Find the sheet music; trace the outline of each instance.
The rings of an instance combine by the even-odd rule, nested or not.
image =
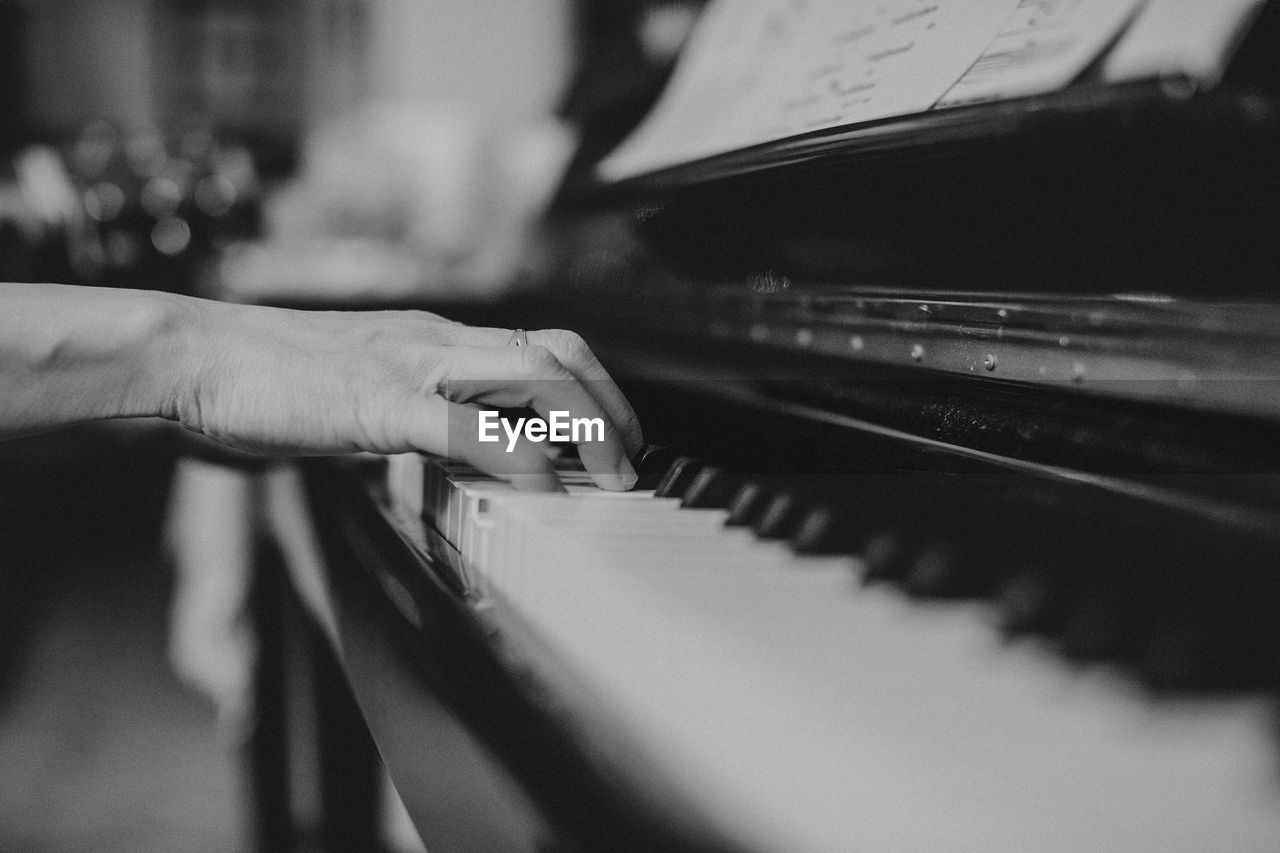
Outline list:
[[[664,94],[643,124],[597,167],[602,180],[619,180],[678,164],[812,131],[972,102],[1031,95],[1061,89],[1101,57],[1104,80],[1122,80],[1179,72],[1203,79],[1216,79],[1244,23],[1262,0],[846,0],[714,0],[701,17]]]
[[[1104,79],[1115,81],[1147,78],[1163,74],[1182,73],[1211,83],[1220,76],[1235,40],[1263,3],[1259,0],[1149,0],[1121,42],[1108,56],[1103,67]]]
[[[1018,5],[1018,0],[887,0],[872,3],[842,0],[718,0],[705,11],[659,105],[636,133],[599,165],[604,179],[615,180],[682,162],[809,131],[928,109],[948,90],[1000,32]]]
[[[1141,0],[1022,0],[1001,32],[979,58],[941,100],[937,106],[952,106],[965,103],[1015,97],[1053,91],[1067,85],[1104,51],[1128,25],[1142,4]]]

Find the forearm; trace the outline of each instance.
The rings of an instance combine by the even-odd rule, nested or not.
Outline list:
[[[228,304],[151,292],[44,285],[0,284],[0,439],[79,422],[111,418],[162,416],[232,447],[269,454],[396,453],[417,450],[461,459],[532,488],[561,488],[545,453],[526,441],[504,450],[480,441],[477,425],[481,406],[531,407],[545,418],[558,410],[601,420],[605,435],[578,443],[585,464],[604,488],[629,489],[636,479],[627,457],[644,443],[633,410],[579,336],[551,329],[529,334],[529,346],[508,347],[511,330],[466,327],[423,312],[325,313]]]
[[[189,363],[190,331],[199,302],[152,292],[35,284],[0,284],[0,438],[17,436],[82,421],[121,417],[154,416],[175,417],[178,392],[183,382],[182,371]]]

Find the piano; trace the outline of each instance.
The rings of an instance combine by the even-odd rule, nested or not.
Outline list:
[[[649,441],[633,493],[597,491],[568,450],[557,461],[569,495],[527,495],[463,465],[418,456],[301,466],[312,543],[284,547],[286,568],[263,569],[258,596],[264,638],[292,606],[313,628],[325,839],[332,849],[362,849],[376,833],[370,794],[381,762],[430,850],[1233,850],[1280,850],[1280,560],[1280,336],[1276,30],[1280,7],[1267,2],[1247,17],[1221,75],[1107,81],[1094,65],[1053,91],[844,124],[604,180],[590,166],[623,135],[619,114],[641,112],[634,97],[592,133],[549,218],[543,287],[469,318],[512,327],[566,326],[582,332],[635,404]],[[256,787],[263,803],[282,796],[281,648],[269,641],[260,660]],[[262,820],[263,846],[288,837]]]

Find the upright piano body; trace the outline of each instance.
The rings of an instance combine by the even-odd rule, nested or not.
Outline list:
[[[1274,722],[1280,667],[1280,346],[1276,4],[1265,5],[1214,86],[1175,76],[1116,85],[1084,82],[1047,95],[933,111],[819,132],[611,183],[570,182],[549,220],[546,284],[476,318],[508,325],[580,330],[633,399],[650,441],[679,451],[648,463],[673,521],[655,522],[657,504],[582,514],[484,490],[468,472],[397,460],[390,490],[384,464],[302,466],[316,547],[293,548],[288,585],[301,594],[319,660],[327,833],[341,847],[373,824],[364,791],[374,746],[430,849],[1083,850],[1267,850],[1280,848],[1280,777]],[[282,791],[270,748],[279,731],[270,671],[263,678],[260,793]],[[475,522],[529,537],[508,566],[474,547]],[[266,572],[259,589],[265,631],[291,596]]]

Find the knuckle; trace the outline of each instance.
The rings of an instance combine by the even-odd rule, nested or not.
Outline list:
[[[559,372],[560,364],[551,351],[544,347],[535,345],[524,347],[514,348],[512,351],[515,355],[517,369],[523,377],[531,378],[535,377],[546,378]]]
[[[581,362],[591,357],[591,352],[585,340],[577,333],[572,331],[559,329],[551,329],[543,332],[551,348],[561,353],[572,362]]]

